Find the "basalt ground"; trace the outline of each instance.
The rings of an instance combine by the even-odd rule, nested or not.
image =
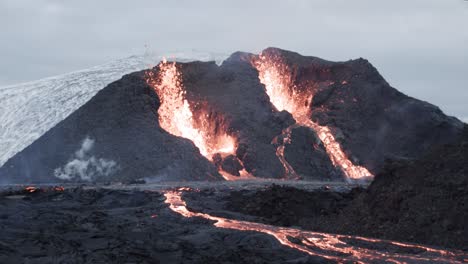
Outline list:
[[[21,183],[0,186],[0,263],[323,263],[330,262],[401,263],[450,263],[467,261],[467,185],[468,129],[459,120],[445,115],[437,107],[404,95],[391,87],[368,61],[361,59],[344,62],[331,62],[278,49],[267,49],[260,55],[235,53],[221,65],[210,62],[172,63],[176,78],[170,85],[183,84],[193,118],[209,122],[208,128],[236,139],[236,150],[228,156],[205,157],[191,138],[183,138],[161,126],[159,109],[163,103],[162,97],[146,78],[148,72],[164,76],[161,65],[148,71],[132,73],[107,86],[88,102],[6,163],[0,170],[0,183]],[[57,173],[77,160],[114,169],[97,177],[78,175],[58,178]],[[279,87],[288,94],[306,94],[294,106],[306,109],[307,115],[284,111],[269,94],[269,88]],[[340,174],[353,167],[369,170],[376,177],[369,186],[348,184],[344,181],[352,178]],[[248,181],[225,182],[219,168],[236,175],[244,170],[256,178]],[[264,75],[279,70],[281,74],[272,85],[262,81]],[[265,69],[251,62],[271,58],[273,63]],[[91,178],[96,184],[79,185]],[[28,188],[27,184],[49,183]],[[61,181],[59,188],[54,187],[54,181]],[[65,184],[69,178],[74,178],[73,184]],[[377,238],[389,239],[402,242],[383,241]]]
[[[235,230],[215,227],[214,222],[200,217],[185,218],[170,209],[163,194],[183,187],[183,199],[187,201],[187,208],[194,212],[203,212],[229,219],[268,223],[274,225],[295,225],[301,237],[301,209],[310,220],[346,206],[358,192],[359,186],[342,183],[278,181],[244,181],[240,182],[222,182],[205,184],[198,182],[182,182],[176,183],[96,186],[65,186],[64,190],[50,186],[37,186],[33,191],[24,189],[25,186],[3,186],[0,195],[0,229],[2,233],[0,240],[0,262],[7,263],[214,263],[333,263],[357,258],[354,253],[345,254],[333,247],[326,251],[320,250],[318,255],[311,255],[283,245],[271,235],[261,232]],[[451,250],[444,255],[427,251],[416,245],[400,246],[383,241],[371,242],[351,237],[340,238],[344,246],[356,252],[372,252],[374,260],[364,262],[381,263],[403,257],[411,263],[423,263],[437,261],[448,263],[465,261],[468,256],[465,251]],[[249,212],[257,200],[251,197],[260,195],[265,192],[275,198],[275,204],[260,208],[277,217],[277,221]],[[233,196],[242,200],[247,211],[242,212],[234,204]],[[288,237],[293,244],[302,245],[301,239],[296,237]],[[297,203],[281,213],[275,210],[288,207],[292,199]],[[280,220],[290,217],[292,211],[297,215],[286,224]],[[307,210],[303,199],[311,199]],[[271,199],[265,199],[264,204],[271,204]]]

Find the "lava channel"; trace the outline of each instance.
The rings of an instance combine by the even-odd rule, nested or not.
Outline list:
[[[159,122],[162,128],[169,133],[173,135],[189,139],[199,148],[201,154],[212,162],[214,154],[219,154],[224,157],[231,154],[235,154],[236,150],[236,142],[235,138],[216,128],[215,121],[204,118],[209,115],[200,114],[197,120],[194,116],[189,103],[186,98],[186,92],[183,85],[180,71],[177,67],[176,62],[168,62],[164,59],[158,66],[157,76],[153,71],[146,72],[146,81],[156,92],[161,102],[161,104],[158,110]],[[232,180],[249,178],[251,176],[246,172],[242,170],[239,178],[219,169],[219,173],[227,180]]]
[[[310,114],[309,103],[312,102],[313,94],[306,91],[298,91],[292,79],[291,71],[287,65],[283,63],[280,57],[260,54],[258,58],[253,60],[252,65],[259,71],[259,80],[265,87],[266,92],[270,99],[270,102],[275,106],[278,111],[289,111],[299,125],[307,127],[315,131],[322,142],[328,155],[334,166],[342,170],[348,181],[357,180],[374,176],[365,167],[353,164],[346,155],[330,130],[327,126],[321,126],[309,119]],[[285,158],[282,149],[284,149],[284,144],[280,144],[277,151],[277,155],[285,168],[290,167]],[[286,169],[287,173],[291,173],[291,170]]]
[[[460,260],[466,259],[466,253],[459,251],[450,251],[437,249],[419,245],[353,236],[304,231],[299,229],[280,227],[246,221],[235,220],[214,216],[204,213],[191,212],[187,209],[185,201],[182,198],[183,191],[190,191],[190,188],[183,187],[175,191],[168,191],[164,193],[168,205],[171,210],[180,215],[187,218],[198,217],[214,221],[214,226],[221,228],[243,231],[255,231],[273,236],[277,241],[283,245],[312,256],[317,256],[340,262],[345,261],[356,261],[360,263],[433,263],[464,263]],[[384,250],[387,246],[391,250]],[[365,246],[365,244],[371,244],[371,246]],[[352,244],[353,240],[357,243]]]
[[[292,129],[299,126],[297,124],[293,124],[285,129],[283,129],[282,133],[274,138],[271,143],[276,146],[276,155],[283,166],[285,171],[285,179],[292,179],[296,180],[300,179],[300,177],[295,171],[293,167],[289,163],[286,159],[284,155],[284,150],[286,145],[291,143],[291,137]]]

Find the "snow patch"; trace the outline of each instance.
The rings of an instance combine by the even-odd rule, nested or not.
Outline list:
[[[29,145],[92,98],[96,93],[110,83],[119,79],[125,74],[150,68],[155,65],[164,57],[170,60],[184,61],[201,60],[213,60],[219,63],[228,55],[194,51],[188,52],[168,52],[163,55],[146,53],[146,54],[115,60],[102,65],[83,70],[30,82],[0,87],[0,168],[9,159]]]

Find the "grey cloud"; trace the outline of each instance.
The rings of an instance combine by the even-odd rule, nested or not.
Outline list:
[[[249,0],[227,1],[208,0],[194,1],[185,0],[171,1],[112,1],[5,0],[0,3],[0,28],[2,35],[0,46],[0,85],[31,80],[89,67],[117,58],[143,52],[146,44],[159,53],[176,50],[199,50],[228,53],[238,50],[257,52],[268,46],[275,46],[331,60],[344,60],[360,57],[368,58],[393,86],[410,95],[436,104],[449,114],[461,117],[467,116],[468,84],[468,29],[468,2],[460,0],[406,0],[383,1],[361,0],[299,0],[295,1],[271,0],[253,1]]]

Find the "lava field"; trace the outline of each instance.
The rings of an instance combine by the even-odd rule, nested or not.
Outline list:
[[[144,186],[133,186],[133,190],[118,190],[110,188],[82,187],[50,187],[4,190],[0,194],[0,228],[2,235],[0,242],[0,262],[5,263],[231,263],[415,263],[463,263],[468,257],[466,251],[350,235],[343,235],[305,230],[297,226],[287,227],[265,224],[258,217],[237,212],[237,208],[225,208],[225,197],[233,191],[225,187],[202,189],[194,189],[183,187],[161,190],[146,190]],[[343,195],[342,191],[325,190],[330,193],[324,195],[324,190],[300,190],[284,190],[286,194],[305,192],[309,196],[321,197]],[[263,192],[283,192],[283,187],[265,185]],[[194,211],[203,205],[203,212]],[[288,202],[289,198],[283,196],[284,202]],[[323,199],[321,204],[326,204],[328,199]]]
[[[343,181],[347,182],[369,180],[382,170],[385,159],[415,159],[431,148],[458,140],[462,132],[464,123],[455,118],[444,115],[440,109],[428,103],[406,96],[390,86],[367,60],[360,59],[343,62],[332,62],[275,48],[268,48],[259,55],[237,52],[220,64],[199,61],[183,63],[163,61],[152,69],[125,75],[122,79],[112,83],[99,92],[88,102],[33,143],[7,161],[0,169],[0,183],[95,182],[130,182],[143,179],[150,182],[192,180],[216,181],[255,178]]]
[[[438,107],[405,95],[389,85],[366,59],[333,62],[276,48],[267,48],[257,55],[237,51],[220,64],[199,61],[187,62],[162,61],[153,68],[129,74],[103,88],[90,100],[27,147],[9,159],[0,169],[0,263],[466,263],[468,259],[468,235],[466,227],[468,212],[468,126],[456,118],[445,115]]]

